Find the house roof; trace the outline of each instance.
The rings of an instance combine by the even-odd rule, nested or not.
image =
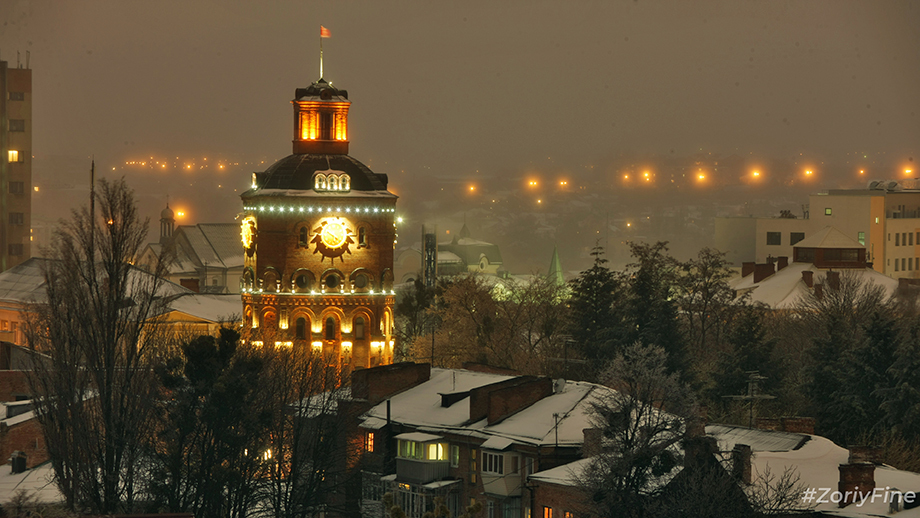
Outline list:
[[[598,400],[599,394],[612,390],[592,383],[564,381],[555,392],[495,424],[489,425],[486,418],[470,424],[469,396],[447,407],[441,405],[441,394],[463,392],[513,378],[514,376],[435,368],[431,370],[430,379],[390,398],[390,419],[394,422],[413,427],[416,431],[435,434],[448,433],[486,439],[497,437],[509,439],[515,443],[538,446],[544,445],[579,446],[583,443],[583,429],[591,427],[590,403]],[[372,408],[362,416],[362,420],[387,418],[387,403],[382,403]]]
[[[207,294],[190,292],[181,294],[170,301],[165,311],[166,313],[174,311],[211,323],[218,323],[238,320],[243,311],[239,294]]]
[[[20,473],[12,473],[10,464],[0,465],[0,501],[7,503],[18,491],[24,491],[28,494],[35,496],[38,503],[58,503],[64,500],[54,481],[54,474],[51,462],[47,462]]]
[[[10,302],[20,304],[43,301],[45,297],[45,282],[43,268],[48,259],[34,257],[0,274],[0,301]],[[167,297],[190,293],[188,289],[174,283],[161,279],[158,291],[159,296]],[[131,267],[129,289],[134,286],[143,286],[143,282],[152,275],[138,267]]]
[[[802,278],[802,271],[813,271],[814,283],[825,283],[826,270],[817,267],[810,263],[792,263],[781,270],[757,283],[753,282],[754,275],[750,275],[730,281],[731,288],[739,292],[750,292],[752,302],[759,302],[767,305],[775,309],[790,309],[798,306],[812,291],[806,285]],[[898,287],[898,281],[876,271],[870,268],[862,269],[848,269],[841,271],[841,275],[855,276],[860,282],[878,285],[883,288],[887,296],[893,295]]]
[[[258,188],[246,191],[241,196],[243,200],[263,194],[261,190],[291,190],[308,191],[315,195],[331,197],[349,196],[353,191],[387,191],[388,175],[375,173],[362,163],[348,155],[320,154],[292,154],[274,163],[262,173],[256,173]],[[337,193],[317,193],[314,189],[314,176],[319,173],[327,173],[349,174],[351,192]]]
[[[751,445],[754,454],[752,460],[752,474],[754,484],[769,469],[772,475],[779,476],[787,469],[794,469],[803,488],[816,488],[821,494],[821,488],[830,488],[831,492],[837,490],[839,478],[839,465],[848,463],[849,451],[820,436],[750,429],[734,426],[716,425],[706,427],[706,433],[716,437],[721,451],[730,451],[736,443]],[[898,470],[886,465],[880,465],[875,468],[875,488],[896,488],[902,491],[920,491],[920,474]],[[836,503],[817,504],[815,510],[827,515],[856,518],[888,515],[888,504],[880,497],[861,506],[851,505],[840,509]],[[797,447],[786,448],[796,442],[792,437],[781,447],[778,433],[809,439]],[[900,511],[897,516],[920,518],[920,508]]]
[[[828,226],[805,239],[795,244],[793,248],[810,248],[841,249],[864,248],[866,247],[857,241],[847,236],[835,228]]]
[[[185,260],[193,260],[198,264],[226,268],[241,268],[244,263],[244,251],[240,242],[239,227],[236,223],[214,223],[183,226],[179,227],[176,232],[184,235],[192,250],[178,250],[177,264],[182,264],[181,269],[175,271],[187,271],[188,265],[184,265]],[[190,270],[195,270],[193,265]]]

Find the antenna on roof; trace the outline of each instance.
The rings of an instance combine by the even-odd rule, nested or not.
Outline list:
[[[750,402],[749,424],[749,428],[753,428],[753,420],[754,406],[758,400],[764,400],[775,399],[775,396],[760,393],[760,382],[768,378],[760,375],[758,371],[748,371],[745,373],[749,375],[748,382],[748,390],[746,395],[736,395],[722,396],[723,398]]]

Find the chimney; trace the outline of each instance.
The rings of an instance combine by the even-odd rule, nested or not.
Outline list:
[[[753,273],[755,268],[755,262],[742,262],[742,268],[741,272],[743,278]]]
[[[766,263],[762,264],[756,264],[754,268],[754,273],[753,282],[757,283],[769,277],[775,273],[774,267],[774,263]]]
[[[402,362],[394,364],[353,371],[351,377],[353,398],[367,400],[370,404],[375,405],[383,401],[392,395],[420,384],[430,379],[431,366],[427,363]]]
[[[843,499],[839,502],[839,507],[845,507],[850,504],[862,500],[866,495],[870,495],[874,492],[875,486],[874,473],[875,469],[875,465],[871,463],[850,463],[839,465],[839,474],[838,491],[843,495]]]
[[[882,464],[882,455],[883,449],[878,446],[853,446],[849,448],[849,454],[848,463],[851,464],[865,463],[878,464]]]
[[[732,463],[732,475],[743,484],[748,485],[752,484],[752,449],[749,445],[741,444],[735,444],[731,453]]]
[[[814,293],[817,299],[822,300],[824,295],[823,292],[823,284],[815,284],[814,287]]]
[[[827,280],[826,280],[828,287],[832,290],[839,290],[840,286],[840,272],[834,271],[828,271],[826,276]]]
[[[814,283],[813,280],[813,271],[809,270],[803,270],[802,273],[802,279],[808,288],[812,288]]]
[[[596,428],[587,428],[583,430],[584,441],[582,451],[582,458],[588,458],[600,454],[602,451],[602,445],[603,433],[602,429]]]
[[[694,469],[702,468],[714,460],[714,456],[718,451],[717,443],[715,438],[711,436],[699,436],[697,437],[689,437],[683,441],[684,451],[684,467]]]
[[[756,429],[763,430],[782,431],[782,427],[781,420],[777,418],[757,417],[755,423]]]
[[[530,376],[521,376],[475,388],[470,391],[469,421],[473,423],[486,418],[489,425],[495,424],[553,393],[553,381],[549,378]]]
[[[779,271],[783,269],[788,266],[788,256],[779,256],[777,262],[777,271]]]
[[[781,422],[782,430],[787,432],[814,435],[815,423],[815,419],[812,417],[782,417]]]

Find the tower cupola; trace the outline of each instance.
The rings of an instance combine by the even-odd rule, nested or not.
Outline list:
[[[295,98],[292,102],[294,109],[294,129],[293,154],[326,154],[347,155],[349,145],[347,128],[349,104],[347,91],[338,89],[321,78],[306,88],[296,88]]]

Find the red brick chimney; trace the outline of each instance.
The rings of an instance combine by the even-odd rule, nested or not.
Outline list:
[[[813,280],[813,271],[809,270],[805,270],[801,272],[802,274],[802,279],[808,288],[812,288],[814,283]]]
[[[775,267],[773,263],[766,263],[762,264],[757,264],[755,265],[753,281],[755,284],[769,277],[775,273]]]
[[[815,284],[814,287],[814,292],[817,299],[822,300],[824,295],[823,292],[823,284]]]
[[[788,266],[789,259],[788,256],[780,256],[777,260],[777,271],[779,271],[783,269]]]
[[[530,376],[521,376],[507,380],[476,388],[470,391],[470,422],[476,422],[486,417],[489,425],[497,423],[553,393],[553,382],[551,378]]]
[[[826,281],[829,289],[834,290],[839,290],[840,286],[840,272],[834,271],[828,271],[826,275]]]
[[[752,449],[749,445],[741,444],[735,444],[731,453],[732,463],[732,475],[743,484],[748,485],[752,484]]]
[[[875,482],[874,477],[875,465],[871,463],[849,463],[839,465],[839,474],[838,491],[843,495],[843,499],[839,502],[839,507],[845,507],[850,504],[861,500],[867,495],[871,495],[875,488]]]
[[[753,273],[755,268],[755,262],[742,262],[742,268],[741,272],[743,278]]]
[[[404,362],[395,364],[364,369],[354,371],[351,376],[352,382],[352,397],[356,399],[365,399],[372,405],[376,405],[391,396],[406,389],[413,387],[429,380],[431,367],[429,363],[421,363]]]

